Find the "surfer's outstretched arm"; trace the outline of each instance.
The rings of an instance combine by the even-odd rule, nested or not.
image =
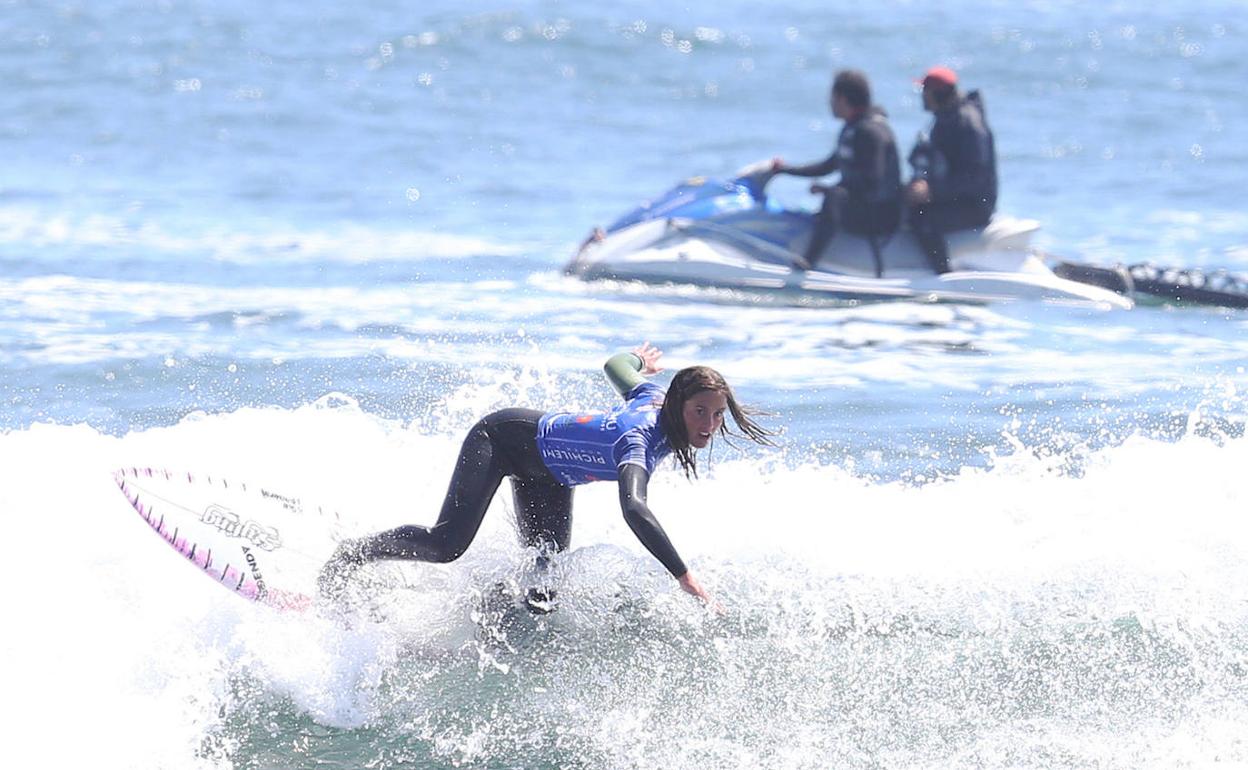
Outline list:
[[[620,468],[618,481],[620,504],[626,523],[650,553],[657,558],[680,583],[682,589],[712,606],[717,606],[687,568],[647,504],[647,493],[649,473],[640,465],[626,464]]]
[[[658,365],[658,360],[662,355],[662,351],[652,346],[647,341],[629,353],[621,353],[611,357],[603,367],[609,382],[622,398],[644,381],[646,377],[657,373],[662,370]]]

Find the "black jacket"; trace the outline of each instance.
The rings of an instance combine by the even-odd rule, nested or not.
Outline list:
[[[936,112],[930,139],[930,146],[917,145],[910,159],[915,168],[915,177],[927,179],[934,204],[950,205],[977,211],[988,217],[995,210],[998,188],[994,138],[986,120],[982,99],[977,91],[972,91],[949,108]]]
[[[818,177],[839,171],[841,176],[838,186],[847,192],[847,202],[844,214],[846,230],[860,232],[889,232],[896,228],[900,210],[900,171],[896,141],[884,111],[873,106],[857,119],[846,122],[841,131],[834,152],[826,160],[802,166],[786,167],[784,173],[804,177]]]

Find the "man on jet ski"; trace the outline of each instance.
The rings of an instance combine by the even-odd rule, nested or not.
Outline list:
[[[915,174],[905,191],[910,223],[935,271],[941,274],[949,270],[946,232],[987,226],[995,208],[998,186],[993,133],[988,126],[981,97],[976,90],[964,96],[957,90],[957,73],[946,67],[932,67],[921,80],[924,108],[935,115],[929,140],[921,134],[909,158]]]
[[[894,232],[899,224],[901,187],[898,155],[894,136],[884,111],[872,104],[869,82],[861,71],[844,70],[837,73],[831,91],[830,104],[833,115],[844,121],[835,151],[825,160],[801,166],[787,166],[778,158],[772,162],[775,173],[806,177],[818,177],[840,171],[840,182],[834,186],[812,185],[811,192],[826,195],[805,252],[794,264],[801,269],[810,269],[833,238],[839,226],[849,232],[867,236],[882,236]]]

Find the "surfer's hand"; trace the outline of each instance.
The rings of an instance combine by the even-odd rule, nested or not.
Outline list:
[[[705,606],[717,615],[723,615],[724,609],[720,603],[707,593],[691,572],[687,571],[686,573],[678,578],[678,582],[684,591],[699,599]]]
[[[646,341],[632,351],[642,362],[642,368],[640,373],[645,376],[654,375],[663,370],[658,365],[658,361],[662,355],[662,351],[652,346]]]
[[[922,204],[930,202],[931,198],[930,186],[926,180],[922,179],[918,179],[911,182],[905,189],[904,196],[909,204]]]

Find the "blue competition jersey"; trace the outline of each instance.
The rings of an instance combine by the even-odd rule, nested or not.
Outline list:
[[[537,443],[542,459],[554,477],[562,483],[571,486],[599,480],[617,480],[620,467],[626,464],[640,465],[652,474],[659,461],[670,453],[670,446],[658,423],[659,412],[665,392],[653,382],[642,382],[628,393],[624,404],[608,412],[564,413],[546,413],[538,422]]]

